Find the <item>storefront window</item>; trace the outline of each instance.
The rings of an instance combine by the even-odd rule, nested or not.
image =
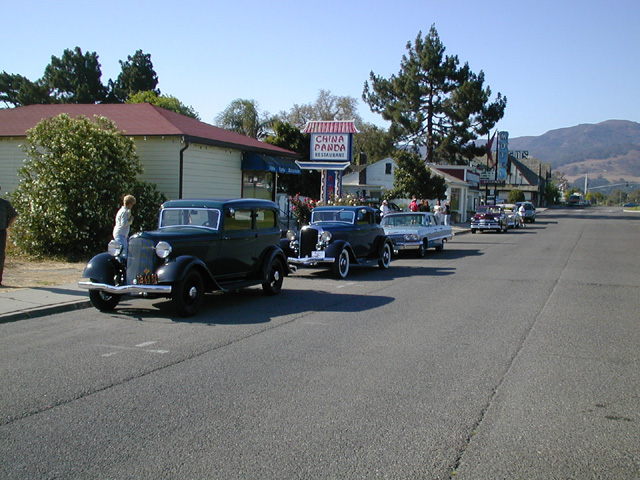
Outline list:
[[[451,210],[456,211],[458,211],[460,206],[460,189],[454,188],[456,189],[451,189],[451,199],[450,204]]]
[[[245,198],[253,198],[273,200],[274,198],[275,173],[263,171],[243,171],[243,191],[242,196]]]

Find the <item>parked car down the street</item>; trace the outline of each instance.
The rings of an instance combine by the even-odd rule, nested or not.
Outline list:
[[[451,226],[439,224],[432,213],[424,212],[407,212],[405,213],[394,213],[386,215],[382,220],[381,224],[385,232],[392,241],[394,246],[394,251],[415,251],[419,257],[424,257],[428,248],[434,248],[438,251],[442,251],[445,243],[453,238]]]
[[[287,257],[289,264],[295,267],[306,267],[329,266],[337,278],[346,278],[351,265],[378,266],[382,269],[389,268],[392,256],[393,245],[380,224],[380,212],[376,209],[365,206],[323,206],[312,209],[310,224],[297,231],[289,230],[280,243]]]
[[[507,218],[508,228],[517,228],[524,227],[524,222],[518,210],[518,207],[514,204],[503,204],[503,205]]]
[[[524,206],[524,215],[521,215],[524,222],[534,223],[536,218],[536,211],[535,206],[530,202],[527,201],[523,202],[518,202],[515,204],[519,209],[521,205]]]
[[[507,217],[502,206],[503,205],[482,205],[477,208],[475,215],[470,219],[470,225],[471,233],[474,234],[478,231],[493,230],[503,233],[507,231],[508,227],[507,222]]]
[[[122,246],[113,240],[109,245],[108,251],[91,258],[82,275],[90,281],[79,281],[79,287],[88,289],[92,305],[102,311],[114,310],[123,295],[171,298],[177,313],[182,316],[194,316],[202,304],[204,293],[217,290],[229,291],[260,284],[267,295],[280,293],[284,277],[290,273],[286,258],[279,244],[281,236],[278,205],[271,201],[245,198],[226,200],[175,200],[164,203],[160,209],[158,230],[137,233],[130,237],[127,259],[121,256]]]

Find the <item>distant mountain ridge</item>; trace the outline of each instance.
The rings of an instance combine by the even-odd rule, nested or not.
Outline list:
[[[509,138],[509,150],[527,150],[530,156],[552,165],[552,169],[564,172],[569,180],[588,174],[597,175],[610,179],[640,180],[640,123],[622,120],[609,120],[596,124],[582,124],[572,127],[557,129],[536,137],[530,136]]]

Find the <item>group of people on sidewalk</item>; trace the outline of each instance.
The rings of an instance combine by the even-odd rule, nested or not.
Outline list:
[[[438,199],[432,209],[429,204],[428,200],[424,199],[419,202],[416,196],[414,195],[409,205],[409,210],[413,212],[433,212],[439,224],[450,226],[451,224],[451,212],[450,201],[445,201],[443,205]],[[387,215],[390,211],[387,200],[383,200],[381,204],[380,209],[382,216]]]

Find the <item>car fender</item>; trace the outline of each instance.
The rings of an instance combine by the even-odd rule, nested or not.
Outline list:
[[[380,235],[375,238],[373,252],[376,252],[376,258],[382,258],[382,251],[384,244],[389,244],[393,253],[394,247],[393,243],[387,235]]]
[[[104,252],[93,257],[86,266],[83,272],[83,277],[91,279],[98,283],[113,284],[115,276],[120,273],[124,273],[124,266],[118,259],[107,252]]]
[[[196,268],[201,272],[206,283],[212,282],[217,285],[211,273],[204,262],[197,257],[184,255],[186,256],[181,256],[166,263],[157,269],[156,273],[158,277],[158,283],[163,284],[172,284],[181,280],[182,280],[191,269]]]
[[[286,238],[282,238],[279,240],[279,244],[281,251],[285,253],[283,254],[286,256],[295,256],[296,252],[291,248],[291,241]]]
[[[349,252],[350,261],[357,263],[357,259],[349,242],[342,240],[337,240],[329,244],[325,250],[325,254],[327,257],[338,258],[342,250],[345,249]]]
[[[287,259],[282,249],[276,246],[271,246],[262,253],[261,263],[262,273],[262,279],[268,279],[270,272],[270,267],[272,263],[275,258],[279,258],[281,261],[285,271],[285,276],[290,274],[290,269],[288,264]]]

